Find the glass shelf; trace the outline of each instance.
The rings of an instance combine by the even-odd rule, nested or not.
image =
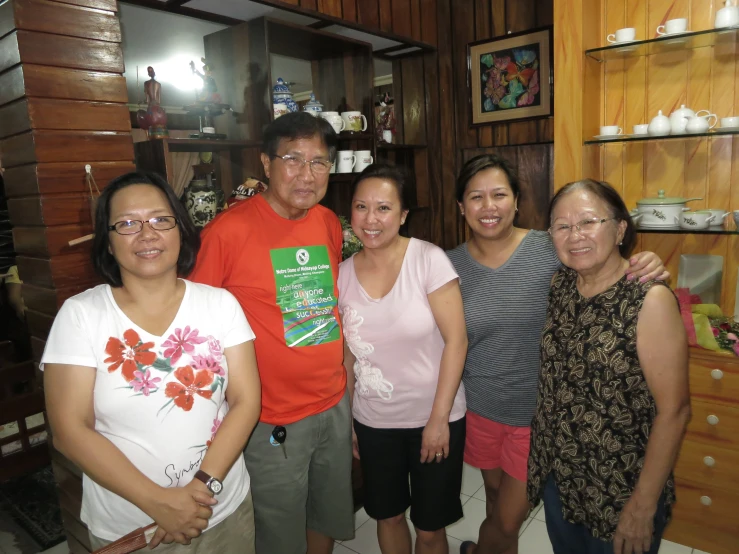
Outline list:
[[[688,133],[680,135],[655,136],[643,135],[638,136],[624,135],[619,135],[619,138],[604,140],[591,139],[583,141],[585,145],[633,142],[660,141],[667,140],[685,140],[704,137],[711,137],[733,135],[739,135],[739,128],[723,129],[716,128],[706,133]]]
[[[637,233],[644,233],[675,234],[697,234],[720,235],[739,235],[739,229],[726,229],[722,227],[720,228],[712,228],[701,230],[691,230],[683,229],[678,227],[657,229],[658,228],[650,229],[646,229],[637,227],[636,229]]]
[[[723,44],[735,44],[739,35],[739,27],[734,27],[683,33],[678,35],[663,36],[651,39],[619,44],[613,44],[603,47],[586,50],[585,55],[600,62],[653,55],[681,50],[686,50]]]

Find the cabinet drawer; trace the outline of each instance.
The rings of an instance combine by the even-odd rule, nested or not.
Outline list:
[[[739,407],[739,365],[734,357],[725,359],[721,356],[703,357],[691,356],[689,370],[691,397],[700,400],[711,402],[719,402]]]
[[[685,440],[682,446],[674,472],[676,479],[689,481],[722,489],[732,490],[739,496],[739,450],[732,450],[702,443]]]
[[[692,442],[699,442],[728,449],[739,450],[739,409],[715,403],[710,403],[697,400],[691,401],[692,417],[687,429],[686,440]]]
[[[677,501],[673,510],[673,518],[665,534],[665,539],[715,554],[736,554],[739,541],[739,519],[736,512],[736,493],[718,488],[706,486],[687,480],[676,480]]]

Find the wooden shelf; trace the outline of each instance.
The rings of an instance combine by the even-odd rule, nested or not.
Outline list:
[[[643,136],[621,135],[617,138],[605,140],[599,140],[593,139],[584,141],[584,145],[598,145],[614,143],[635,142],[660,141],[669,140],[685,140],[704,137],[711,137],[735,135],[739,135],[739,128],[725,129],[718,128],[705,133],[689,133],[678,135],[656,136]]]
[[[161,140],[167,143],[170,152],[206,152],[228,150],[255,147],[262,147],[261,142],[253,141],[243,141],[223,139],[191,139],[187,138],[179,139],[170,139],[151,139],[154,140]]]
[[[688,50],[723,44],[735,44],[739,36],[739,26],[685,33],[626,43],[610,45],[585,51],[585,55],[600,62],[629,58],[634,58],[682,50]]]
[[[342,132],[337,135],[337,139],[341,142],[343,141],[366,140],[370,140],[374,139],[374,134],[364,132],[360,133],[350,133]]]
[[[739,229],[734,229],[730,230],[722,228],[718,228],[714,229],[712,228],[700,230],[690,230],[674,227],[676,228],[650,229],[641,228],[637,227],[636,229],[637,233],[646,233],[651,234],[655,233],[662,234],[687,234],[720,235],[739,235]]]
[[[382,143],[377,145],[377,150],[405,150],[426,149],[428,145],[404,144],[394,144]]]

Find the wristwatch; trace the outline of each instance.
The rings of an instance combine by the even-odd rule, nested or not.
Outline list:
[[[223,489],[223,484],[219,479],[212,477],[208,474],[202,470],[198,470],[195,475],[195,479],[196,478],[203,482],[206,486],[214,495],[218,495]]]

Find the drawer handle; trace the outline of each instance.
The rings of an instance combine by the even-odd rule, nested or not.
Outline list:
[[[712,504],[712,500],[710,497],[706,496],[702,496],[700,497],[700,501],[703,505],[707,506],[711,506]]]
[[[715,464],[716,463],[714,458],[710,456],[705,456],[703,459],[705,465],[709,467],[713,467]]]
[[[715,415],[712,414],[707,417],[707,422],[711,425],[717,425],[719,422],[719,418]]]
[[[723,377],[723,371],[719,369],[712,369],[710,373],[712,378],[715,380],[721,380]]]

